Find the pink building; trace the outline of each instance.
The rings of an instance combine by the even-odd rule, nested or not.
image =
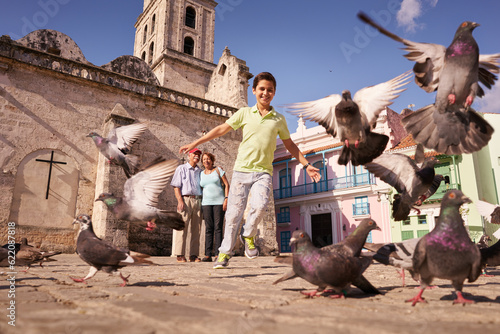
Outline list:
[[[311,164],[320,169],[323,178],[318,184],[313,183],[304,171],[301,164],[296,161],[278,140],[274,163],[273,184],[277,226],[277,240],[281,252],[290,252],[289,240],[293,231],[297,229],[303,229],[310,235],[315,245],[320,246],[339,242],[352,232],[363,218],[372,217],[383,231],[372,231],[367,240],[373,242],[391,242],[391,210],[389,199],[390,186],[380,180],[376,181],[373,175],[367,172],[363,166],[339,165],[337,161],[342,145],[339,140],[328,135],[322,126],[317,126],[307,129],[303,120],[299,118],[297,131],[290,136]],[[390,136],[388,148],[394,147],[406,134],[400,123],[400,115],[387,107],[380,115],[375,131]]]

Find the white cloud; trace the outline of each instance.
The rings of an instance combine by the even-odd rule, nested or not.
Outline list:
[[[483,112],[491,112],[500,113],[500,85],[496,84],[491,90],[489,90],[483,86],[486,95],[482,98],[476,98],[475,101],[477,103],[477,107],[478,111]]]
[[[422,15],[423,9],[423,5],[422,0],[403,0],[401,3],[401,7],[396,16],[399,27],[400,26],[406,27],[406,31],[414,31],[423,25],[417,23],[416,19]],[[425,0],[431,7],[435,7],[439,0]]]

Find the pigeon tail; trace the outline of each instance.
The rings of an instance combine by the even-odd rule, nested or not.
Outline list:
[[[358,288],[364,292],[368,294],[381,294],[381,292],[375,287],[362,275],[361,275],[352,281],[352,285],[353,285]]]
[[[455,154],[472,153],[479,150],[488,143],[494,130],[489,123],[471,108],[465,109],[461,107],[453,106],[449,106],[442,112],[433,104],[422,108],[411,114],[403,118],[402,122],[406,130],[412,135],[416,142],[422,143],[426,148],[435,150],[436,152],[450,155]]]
[[[394,194],[393,207],[393,217],[395,221],[402,221],[408,218],[409,215],[412,208],[411,204],[408,200],[407,196],[404,197],[398,194],[396,194],[395,196]]]
[[[127,178],[129,178],[137,172],[139,168],[139,157],[135,155],[126,155],[125,158],[125,162],[122,166]]]
[[[156,225],[160,225],[178,230],[183,230],[185,227],[185,223],[182,218],[182,217],[178,212],[161,210],[158,214],[158,218],[155,221]]]
[[[389,137],[385,135],[372,132],[368,130],[366,132],[366,141],[359,143],[358,148],[351,146],[344,145],[338,159],[338,163],[342,165],[347,165],[350,160],[354,166],[363,165],[370,162],[374,159],[381,155],[385,149],[389,139]]]

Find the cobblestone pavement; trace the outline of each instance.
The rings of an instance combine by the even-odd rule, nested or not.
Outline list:
[[[401,287],[401,279],[394,268],[376,264],[369,267],[365,275],[384,295],[365,295],[354,287],[344,299],[332,299],[324,297],[306,298],[299,291],[315,288],[302,279],[291,280],[275,285],[271,284],[289,269],[286,265],[275,263],[273,257],[260,257],[254,260],[238,257],[231,258],[229,269],[214,270],[211,263],[178,263],[171,257],[154,257],[157,266],[135,266],[122,269],[124,275],[130,274],[128,286],[120,288],[121,278],[100,272],[86,284],[72,282],[69,276],[84,277],[90,268],[76,255],[65,254],[56,257],[58,261],[46,263],[43,269],[35,265],[28,273],[18,272],[13,286],[8,275],[0,275],[0,333],[21,333],[25,334],[62,333],[74,334],[87,333],[229,333],[241,334],[252,333],[361,333],[369,331],[375,333],[473,333],[481,331],[498,332],[500,325],[500,270],[495,268],[488,270],[495,277],[480,277],[476,282],[464,285],[464,295],[476,301],[474,305],[452,305],[452,287],[448,281],[435,280],[439,288],[425,291],[424,296],[429,303],[412,306],[404,301],[417,293],[417,283],[407,277],[408,287]],[[15,311],[10,305],[15,301]]]

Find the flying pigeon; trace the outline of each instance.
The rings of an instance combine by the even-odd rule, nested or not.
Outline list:
[[[96,146],[99,150],[109,161],[109,162],[122,167],[127,177],[128,178],[137,171],[139,158],[137,156],[129,154],[132,146],[145,131],[147,128],[147,123],[142,122],[140,123],[136,123],[111,129],[106,139],[95,132],[91,132],[86,136],[92,138]]]
[[[426,287],[430,285],[434,278],[450,279],[456,292],[456,298],[453,303],[467,304],[475,302],[462,297],[463,282],[467,278],[469,282],[474,282],[480,275],[483,261],[488,261],[489,256],[482,257],[479,248],[471,240],[465,227],[464,222],[459,211],[461,205],[472,201],[459,190],[450,190],[444,196],[441,203],[441,212],[435,227],[432,231],[422,237],[416,246],[413,258],[413,268],[415,272],[414,278],[419,277],[421,282],[420,290],[416,296],[406,301],[412,302],[412,306],[419,302],[426,302],[421,296]]]
[[[276,284],[289,279],[300,277],[313,284],[318,285],[317,289],[311,292],[301,292],[306,295],[312,297],[324,292],[327,287],[332,288],[335,293],[329,296],[332,298],[344,298],[345,290],[352,284],[356,286],[366,293],[379,294],[380,292],[367,281],[362,274],[371,263],[371,258],[359,257],[363,245],[369,232],[374,229],[379,229],[373,220],[368,219],[361,222],[359,227],[349,236],[343,241],[337,244],[318,248],[313,245],[310,238],[307,233],[301,230],[294,231],[290,240],[290,243],[293,247],[292,269],[279,279],[272,284]],[[283,262],[278,259],[277,262]]]
[[[437,91],[435,103],[424,107],[403,118],[402,122],[408,132],[412,134],[415,140],[422,143],[426,147],[441,153],[452,154],[472,153],[479,150],[488,143],[493,132],[492,126],[471,108],[474,98],[484,96],[484,91],[479,82],[489,89],[493,86],[498,77],[493,73],[499,73],[499,65],[500,53],[488,55],[480,55],[478,46],[472,35],[472,31],[479,25],[474,22],[465,21],[458,27],[452,42],[448,47],[436,44],[413,42],[402,38],[388,31],[376,23],[363,12],[357,15],[361,20],[377,29],[385,35],[405,45],[404,50],[409,52],[404,57],[416,62],[413,69],[416,83],[428,93]]]
[[[489,203],[488,202],[480,200],[476,202],[476,207],[479,213],[489,222],[493,224],[500,224],[500,206]]]
[[[96,201],[102,201],[117,219],[128,221],[132,223],[140,223],[147,222],[146,230],[153,230],[158,224],[178,230],[184,229],[185,224],[180,214],[174,211],[168,211],[157,208],[159,195],[163,191],[179,163],[174,159],[166,161],[165,159],[159,158],[154,161],[142,171],[137,173],[126,181],[124,185],[123,197],[117,197],[109,193],[104,193],[100,194]]]
[[[79,278],[69,277],[76,282],[85,282],[92,277],[100,270],[110,274],[117,272],[123,281],[122,287],[127,284],[129,276],[125,277],[117,270],[128,265],[139,264],[154,264],[153,262],[146,259],[149,255],[137,253],[131,254],[131,252],[117,247],[106,242],[96,236],[93,230],[91,218],[87,215],[81,214],[72,223],[80,225],[80,231],[77,240],[77,244],[76,251],[82,260],[91,266],[88,274],[83,278]]]
[[[293,114],[301,115],[305,118],[316,122],[324,127],[327,133],[340,139],[344,144],[338,160],[339,164],[345,165],[350,161],[356,166],[370,162],[381,154],[385,149],[389,138],[385,135],[372,132],[375,127],[378,116],[403,91],[402,87],[407,84],[411,72],[407,72],[391,80],[377,85],[364,88],[356,92],[352,99],[350,91],[344,90],[341,95],[333,94],[319,100],[289,104],[287,111]]]
[[[415,156],[418,161],[413,160],[409,156],[398,153],[385,153],[375,159],[371,162],[364,165],[367,170],[396,189],[399,193],[394,196],[394,200],[392,205],[393,217],[396,221],[401,221],[407,219],[410,212],[414,205],[419,205],[427,198],[434,194],[444,179],[443,175],[436,175],[434,167],[439,161],[433,157],[424,158],[423,149],[422,145],[418,144],[416,150]],[[420,168],[417,163],[422,163]]]
[[[415,248],[420,239],[421,238],[412,238],[400,242],[388,243],[365,243],[364,248],[375,253],[372,257],[376,261],[385,265],[390,265],[401,269],[402,286],[405,286],[405,270],[408,270],[414,277],[413,264],[412,260]]]

